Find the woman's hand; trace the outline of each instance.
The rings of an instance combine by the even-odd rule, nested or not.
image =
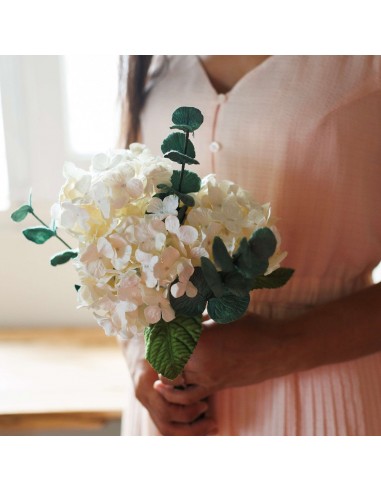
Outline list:
[[[194,401],[224,388],[255,384],[270,379],[334,363],[343,362],[372,354],[381,350],[381,282],[346,296],[310,309],[296,317],[281,320],[267,319],[250,313],[234,323],[218,325],[212,320],[204,321],[202,334],[194,352],[184,370],[185,383],[191,385],[189,392],[182,392],[165,383],[156,383],[155,387],[167,400],[178,404]]]
[[[214,434],[216,430],[216,423],[210,418],[197,419],[208,410],[208,403],[199,399],[180,404],[173,403],[165,399],[155,388],[160,382],[157,374],[147,361],[144,358],[144,345],[141,340],[133,340],[123,343],[124,353],[130,370],[135,390],[135,395],[140,402],[148,411],[151,417],[161,434],[169,436],[202,435]]]
[[[232,323],[219,325],[210,319],[204,321],[202,333],[195,350],[184,369],[183,376],[185,383],[189,385],[185,391],[180,391],[173,387],[181,381],[170,382],[161,378],[161,383],[155,383],[155,388],[167,401],[178,404],[191,404],[211,395],[217,391],[225,388],[249,385],[292,372],[294,358],[290,349],[292,336],[290,337],[287,330],[282,330],[281,323],[273,320],[267,320],[259,316],[248,314],[244,318]]]

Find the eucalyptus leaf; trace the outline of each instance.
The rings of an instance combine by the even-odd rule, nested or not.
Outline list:
[[[201,267],[195,267],[195,271],[190,278],[190,280],[197,289],[197,295],[191,299],[185,293],[182,297],[174,298],[170,292],[169,297],[170,303],[176,314],[177,315],[192,316],[201,315],[206,307],[207,300],[213,296],[213,293],[209,287],[202,272]]]
[[[195,159],[188,156],[180,152],[176,151],[171,151],[164,154],[164,157],[169,159],[174,162],[181,164],[199,164],[199,162]]]
[[[191,317],[183,316],[179,316],[170,322],[161,321],[145,329],[146,358],[155,370],[157,372],[167,378],[173,380],[181,373],[185,365],[188,361],[194,350],[201,334],[202,327],[201,322],[201,316]]]
[[[46,227],[36,226],[38,227],[34,227],[26,229],[22,231],[25,237],[29,240],[37,244],[42,244],[44,243],[53,236],[55,235],[53,231],[50,229]]]
[[[181,193],[187,193],[198,192],[201,187],[201,178],[195,173],[184,169],[183,174],[183,178],[181,184]],[[173,189],[179,190],[180,181],[181,175],[181,171],[176,170],[172,172],[171,180]]]
[[[268,259],[261,259],[257,258],[250,248],[248,240],[245,238],[243,238],[235,254],[233,255],[234,263],[237,267],[239,271],[246,279],[250,280],[257,275],[261,275],[265,273],[268,267]]]
[[[168,184],[160,183],[156,185],[156,187],[161,190],[163,190],[163,192],[166,192],[171,190],[171,188]]]
[[[174,190],[174,192],[184,204],[185,205],[189,207],[193,207],[195,205],[195,201],[193,197],[187,194],[178,192]]]
[[[220,297],[224,294],[225,290],[221,277],[215,266],[208,257],[201,257],[201,266],[203,274],[207,283],[209,287],[213,292],[216,297]]]
[[[278,288],[284,285],[289,281],[293,274],[294,270],[290,268],[284,268],[280,267],[268,275],[264,275],[258,276],[254,278],[251,284],[251,289],[255,289],[270,288],[268,289]]]
[[[15,211],[11,214],[11,219],[16,222],[20,222],[25,219],[28,214],[33,212],[33,210],[31,206],[26,204],[20,207]]]
[[[244,296],[236,296],[232,294],[227,294],[221,297],[209,299],[208,303],[207,310],[210,317],[218,323],[230,323],[242,317],[245,313],[248,307],[250,301],[250,297],[248,294]]]
[[[67,263],[69,260],[78,256],[78,251],[69,249],[58,253],[51,258],[50,262],[52,266],[56,266],[62,264]]]
[[[267,259],[271,257],[274,253],[276,249],[277,243],[276,238],[273,232],[268,228],[260,228],[253,233],[248,242],[251,250],[255,257],[259,259]]]
[[[250,284],[249,280],[244,277],[239,271],[235,270],[235,271],[227,273],[223,278],[223,282],[226,288],[233,294],[237,296],[244,296],[248,294],[250,290]]]
[[[180,223],[181,224],[182,224],[185,218],[185,215],[188,208],[185,204],[178,209],[178,216],[177,216]]]
[[[200,110],[196,108],[192,107],[180,107],[175,110],[172,116],[172,121],[174,125],[187,127],[190,130],[185,130],[192,132],[198,129],[202,124],[204,119],[202,114]]]
[[[214,239],[212,248],[213,250],[213,254],[214,260],[218,267],[224,272],[233,272],[235,268],[232,257],[230,255],[223,241],[220,237],[216,236]]]
[[[194,159],[196,155],[193,143],[188,139],[186,139],[185,133],[178,132],[174,132],[169,135],[163,142],[161,146],[161,150],[163,154],[165,154],[171,151],[176,151],[184,154],[185,147],[186,145],[186,155]]]

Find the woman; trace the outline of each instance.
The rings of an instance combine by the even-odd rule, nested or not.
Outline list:
[[[381,259],[381,56],[175,56],[166,58],[160,71],[146,77],[152,57],[131,57],[129,73],[129,142],[140,139],[159,155],[161,141],[168,133],[171,114],[177,106],[197,106],[204,114],[204,124],[195,137],[196,156],[201,163],[197,170],[202,176],[212,172],[220,179],[231,179],[249,191],[258,202],[271,201],[273,214],[280,217],[279,227],[288,257],[283,264],[295,268],[294,278],[282,289],[257,291],[253,294],[248,315],[234,323],[220,326],[206,319],[200,340],[180,379],[174,382],[161,379],[145,360],[142,342],[134,341],[123,346],[132,377],[131,401],[124,418],[123,432],[128,434],[205,435],[381,435],[381,284],[372,285],[371,272]],[[182,390],[175,386],[184,382],[188,385]],[[145,98],[144,87],[151,89]]]

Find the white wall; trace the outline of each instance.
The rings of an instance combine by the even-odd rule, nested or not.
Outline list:
[[[54,267],[49,264],[50,256],[66,247],[55,238],[52,238],[42,245],[37,245],[25,239],[21,231],[27,227],[38,225],[37,221],[30,216],[22,222],[18,224],[10,220],[10,212],[0,212],[0,275],[1,283],[0,306],[0,328],[19,327],[55,327],[96,326],[95,322],[89,311],[82,309],[76,310],[76,292],[73,284],[78,283],[75,270],[71,263]],[[45,205],[34,204],[36,212],[41,214],[41,218],[49,219],[49,207]],[[72,239],[70,245],[76,246]]]

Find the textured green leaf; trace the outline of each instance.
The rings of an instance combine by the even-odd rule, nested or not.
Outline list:
[[[181,193],[187,193],[198,192],[201,187],[201,179],[196,173],[186,170],[184,170],[183,178],[181,184]],[[173,189],[179,190],[181,171],[176,170],[172,172],[171,180]]]
[[[192,107],[178,107],[174,112],[172,116],[172,121],[174,125],[186,127],[192,132],[198,129],[202,124],[204,119],[202,114],[200,110],[196,108]]]
[[[157,323],[145,329],[146,359],[158,373],[171,380],[175,379],[182,371],[193,352],[200,336],[202,328],[201,321],[201,316],[193,317],[178,316],[173,321],[169,322],[161,320]]]
[[[231,272],[235,269],[233,261],[223,241],[220,237],[216,236],[214,239],[212,249],[213,247],[213,252],[214,260],[217,266],[224,272]]]
[[[33,211],[32,207],[29,205],[23,205],[11,214],[11,219],[16,222],[20,222],[25,219],[27,215]]]
[[[239,296],[243,296],[248,294],[250,290],[250,284],[249,280],[244,277],[239,271],[236,270],[225,275],[224,274],[223,280],[224,284],[229,291],[233,294]]]
[[[163,154],[165,154],[171,151],[176,151],[182,153],[184,153],[186,138],[185,134],[180,132],[176,132],[170,134],[163,142],[161,146],[161,150]],[[194,159],[196,155],[193,143],[188,139],[186,147],[187,147],[185,154]]]
[[[189,297],[185,294],[178,298],[174,298],[170,293],[169,298],[172,307],[177,315],[192,316],[201,315],[206,307],[207,300],[214,295],[209,287],[202,272],[201,267],[195,267],[195,270],[190,280],[197,289],[197,295],[192,298]]]
[[[235,265],[237,266],[240,272],[246,279],[250,280],[257,275],[261,275],[265,273],[268,267],[268,259],[263,259],[257,258],[250,248],[247,238],[243,238],[240,243],[239,247],[233,257]]]
[[[249,240],[249,246],[252,252],[256,258],[266,260],[271,257],[274,253],[276,249],[277,243],[274,233],[268,228],[261,228],[254,232]]]
[[[282,268],[282,267],[273,271],[271,274],[258,276],[253,280],[251,285],[251,289],[255,289],[270,288],[268,289],[278,288],[284,285],[289,281],[293,274],[294,270],[290,268]]]
[[[224,286],[222,282],[221,277],[219,273],[214,265],[210,260],[210,259],[205,257],[201,257],[201,266],[203,274],[208,285],[213,292],[216,297],[220,297],[224,294],[225,290]]]
[[[50,262],[52,266],[56,266],[62,264],[67,263],[69,260],[78,256],[78,251],[77,251],[69,249],[58,253],[51,258]]]
[[[171,151],[164,154],[164,157],[169,159],[174,162],[181,164],[199,164],[199,162],[195,159],[188,156],[180,152],[176,151]]]
[[[26,229],[22,231],[25,237],[29,240],[37,244],[41,244],[45,243],[48,239],[55,235],[53,231],[50,229],[46,227],[36,226],[38,227],[34,227]]]
[[[223,296],[218,298],[213,298],[209,300],[207,308],[209,316],[218,323],[229,323],[234,321],[238,319],[244,315],[248,307],[250,299],[250,295],[240,296],[236,296],[232,294],[227,294]]]

